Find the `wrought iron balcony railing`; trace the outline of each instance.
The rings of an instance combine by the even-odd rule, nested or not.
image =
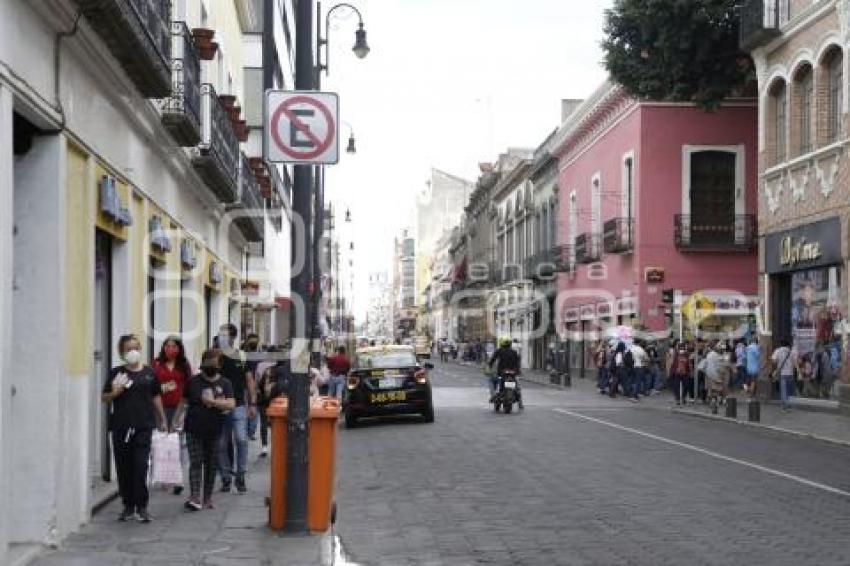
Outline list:
[[[606,221],[603,226],[603,245],[605,253],[625,253],[633,251],[633,221],[629,218],[614,218]]]
[[[120,62],[129,77],[144,96],[151,98],[164,98],[170,95],[172,85],[170,60],[171,56],[171,0],[77,0],[77,4],[93,29],[107,45],[115,58]]]
[[[254,172],[246,156],[242,153],[240,162],[239,177],[239,190],[238,199],[234,209],[235,222],[247,240],[253,242],[262,241],[264,237],[264,204],[259,185],[256,180]]]
[[[214,88],[211,84],[202,84],[201,89],[201,140],[193,158],[193,163],[199,174],[218,197],[225,203],[233,203],[237,198],[237,192],[239,153],[239,143],[227,113],[221,104]]]
[[[712,221],[688,215],[675,215],[675,246],[682,251],[733,252],[749,252],[754,250],[757,244],[757,223],[755,215],[751,214],[734,216],[722,221]]]
[[[740,8],[740,45],[742,50],[750,51],[769,42],[780,35],[780,26],[789,18],[790,0],[746,0]]]
[[[588,232],[577,236],[575,240],[575,257],[576,263],[586,264],[598,261],[601,257],[600,235]]]
[[[172,27],[172,59],[171,63],[172,89],[171,96],[162,100],[162,123],[177,142],[184,147],[193,147],[200,142],[200,108],[201,104],[200,83],[200,60],[193,43],[191,33],[184,22],[173,22]]]

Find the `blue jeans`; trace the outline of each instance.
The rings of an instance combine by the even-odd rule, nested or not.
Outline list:
[[[632,394],[635,398],[639,394],[646,395],[647,391],[646,386],[647,385],[646,368],[640,367],[638,368],[633,368],[634,374],[634,383],[632,386]]]
[[[747,368],[744,366],[735,366],[735,376],[730,385],[729,383],[729,389],[736,389],[744,385],[747,381]]]
[[[244,476],[246,470],[248,446],[247,437],[247,408],[242,404],[226,415],[220,439],[219,465],[222,481],[230,482],[234,474],[238,476]],[[235,473],[228,452],[228,440],[234,436],[235,458]]]
[[[336,399],[341,399],[342,397],[346,381],[346,375],[332,375],[328,381],[328,396],[338,398]]]
[[[606,367],[599,367],[598,370],[598,381],[597,385],[598,389],[602,390],[606,390],[608,387],[609,378],[608,380],[608,372]]]
[[[793,376],[780,376],[780,393],[782,405],[786,409],[789,405],[789,398],[791,394],[794,390],[795,385],[793,380]]]

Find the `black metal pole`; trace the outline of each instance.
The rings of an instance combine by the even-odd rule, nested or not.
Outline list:
[[[307,533],[307,450],[309,402],[308,374],[302,358],[291,360],[292,376],[289,392],[288,438],[286,497],[286,530],[293,533]],[[292,202],[293,216],[293,258],[304,258],[302,269],[293,271],[291,278],[291,294],[295,300],[291,315],[293,353],[296,357],[301,348],[309,348],[310,324],[312,320],[309,287],[311,279],[311,209],[312,165],[295,165]],[[295,86],[297,90],[311,90],[313,86],[312,22],[313,0],[297,0],[296,5],[296,17]],[[303,222],[303,233],[296,227],[299,219]]]
[[[320,350],[319,341],[321,337],[321,331],[320,320],[322,299],[321,286],[321,277],[323,267],[320,263],[320,247],[324,231],[324,168],[320,165],[316,165],[314,172],[315,185],[314,206],[313,265],[313,284],[314,292],[312,304],[311,334],[313,351],[312,356],[318,362],[320,358]],[[314,90],[320,90],[321,86],[322,60],[321,54],[322,38],[321,15],[321,1],[316,3],[316,62],[313,83]]]

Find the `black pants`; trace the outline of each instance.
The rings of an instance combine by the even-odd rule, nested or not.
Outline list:
[[[136,510],[147,509],[149,494],[147,487],[148,464],[151,450],[152,429],[135,430],[131,429],[113,431],[112,442],[120,495],[125,508]]]
[[[267,407],[264,405],[258,405],[258,409],[260,420],[260,428],[261,444],[264,448],[268,446],[269,422],[266,411],[267,411]]]
[[[220,446],[220,440],[218,436],[206,437],[187,434],[187,443],[190,460],[189,478],[191,497],[196,500],[200,499],[202,478],[203,476],[203,501],[211,500],[214,485]]]

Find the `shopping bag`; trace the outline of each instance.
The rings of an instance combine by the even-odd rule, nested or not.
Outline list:
[[[183,483],[183,472],[180,457],[180,435],[176,433],[165,433],[154,431],[152,438],[152,462],[151,479],[152,483],[169,484],[179,485]]]

